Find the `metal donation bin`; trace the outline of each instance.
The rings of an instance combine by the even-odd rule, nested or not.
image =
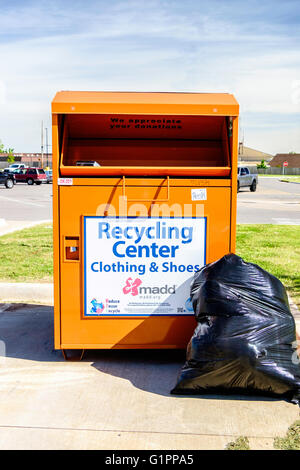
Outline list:
[[[189,291],[194,272],[207,263],[214,261],[235,249],[237,179],[238,117],[239,105],[231,94],[82,92],[58,92],[52,103],[53,127],[53,192],[54,226],[55,349],[146,348],[185,348],[195,326]]]

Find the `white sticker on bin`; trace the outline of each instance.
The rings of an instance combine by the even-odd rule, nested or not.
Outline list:
[[[73,178],[58,178],[58,185],[73,185]]]
[[[206,188],[198,188],[194,189],[191,189],[191,197],[193,201],[203,200],[207,200],[207,195]]]

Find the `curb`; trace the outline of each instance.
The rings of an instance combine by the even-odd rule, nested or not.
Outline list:
[[[280,179],[279,181],[281,182],[285,182],[295,184],[300,184],[300,182],[293,181],[289,180]]]
[[[41,283],[0,283],[0,302],[8,302],[37,303],[49,305],[54,305],[53,288],[53,283],[47,283],[43,284]]]
[[[2,236],[28,228],[47,223],[51,223],[51,225],[53,221],[49,219],[30,222],[24,222],[23,225],[21,221],[18,221],[8,221],[4,219],[0,219],[0,237]],[[20,225],[14,226],[14,224],[19,224],[19,222],[20,222]]]

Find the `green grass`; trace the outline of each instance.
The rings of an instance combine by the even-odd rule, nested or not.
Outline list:
[[[240,437],[239,437],[234,441],[228,443],[226,447],[226,450],[250,450],[249,441],[247,437],[242,436]]]
[[[275,225],[264,224],[260,225],[237,225],[237,248],[236,253],[247,261],[257,264],[280,279],[287,289],[297,305],[300,306],[300,276],[299,272],[300,260],[300,226],[284,225]]]
[[[280,179],[281,181],[285,181],[292,182],[300,183],[300,176],[281,176]]]
[[[299,183],[300,181],[300,176],[287,175],[279,174],[275,175],[263,174],[259,174],[258,177],[265,177],[276,178],[280,180],[281,181],[295,182]]]
[[[300,450],[300,421],[296,421],[295,423],[290,426],[285,437],[281,438],[275,438],[274,443],[274,447],[275,449],[286,450]]]
[[[281,174],[260,174],[259,172],[258,177],[264,177],[275,178],[279,179],[283,177],[283,175]]]
[[[0,280],[11,282],[51,282],[53,274],[52,236],[52,227],[48,224],[45,224],[11,233],[0,237]]]
[[[237,254],[241,256],[247,261],[255,263],[270,272],[281,280],[299,306],[300,304],[300,277],[299,273],[300,259],[300,226],[274,225],[237,225]],[[51,282],[53,274],[52,239],[52,227],[48,224],[43,224],[35,227],[19,231],[0,237],[0,280],[4,281],[29,282]]]
[[[268,174],[263,174],[259,173],[258,176],[261,177],[269,177],[273,178],[277,177],[275,178],[279,178],[283,175]]]
[[[298,420],[291,425],[288,429],[287,434],[283,437],[276,437],[273,442],[273,447],[278,450],[300,450],[300,421]],[[251,450],[250,447],[248,437],[241,436],[236,439],[228,443],[225,449],[228,450]]]

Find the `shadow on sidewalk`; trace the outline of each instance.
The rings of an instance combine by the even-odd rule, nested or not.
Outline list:
[[[185,360],[185,350],[155,350],[86,350],[82,361],[93,367],[100,372],[129,381],[135,387],[149,393],[153,393],[172,398],[177,395],[170,395],[170,391],[175,385],[177,376]],[[0,304],[0,340],[4,342],[7,357],[40,362],[64,362],[61,351],[54,350],[53,337],[53,307],[49,306],[33,304]],[[225,400],[263,401],[274,401],[274,398],[242,395],[199,395],[185,396],[181,395],[180,399],[190,399],[195,398]]]
[[[92,366],[102,373],[107,374],[127,380],[135,387],[144,391],[165,396],[172,398],[189,399],[226,400],[239,401],[262,401],[266,402],[277,401],[281,399],[264,396],[234,395],[217,395],[213,394],[201,395],[171,395],[170,391],[175,385],[178,374],[185,361],[185,351],[179,350],[113,350],[97,351],[93,350],[85,352],[84,360],[90,361],[93,360]]]

